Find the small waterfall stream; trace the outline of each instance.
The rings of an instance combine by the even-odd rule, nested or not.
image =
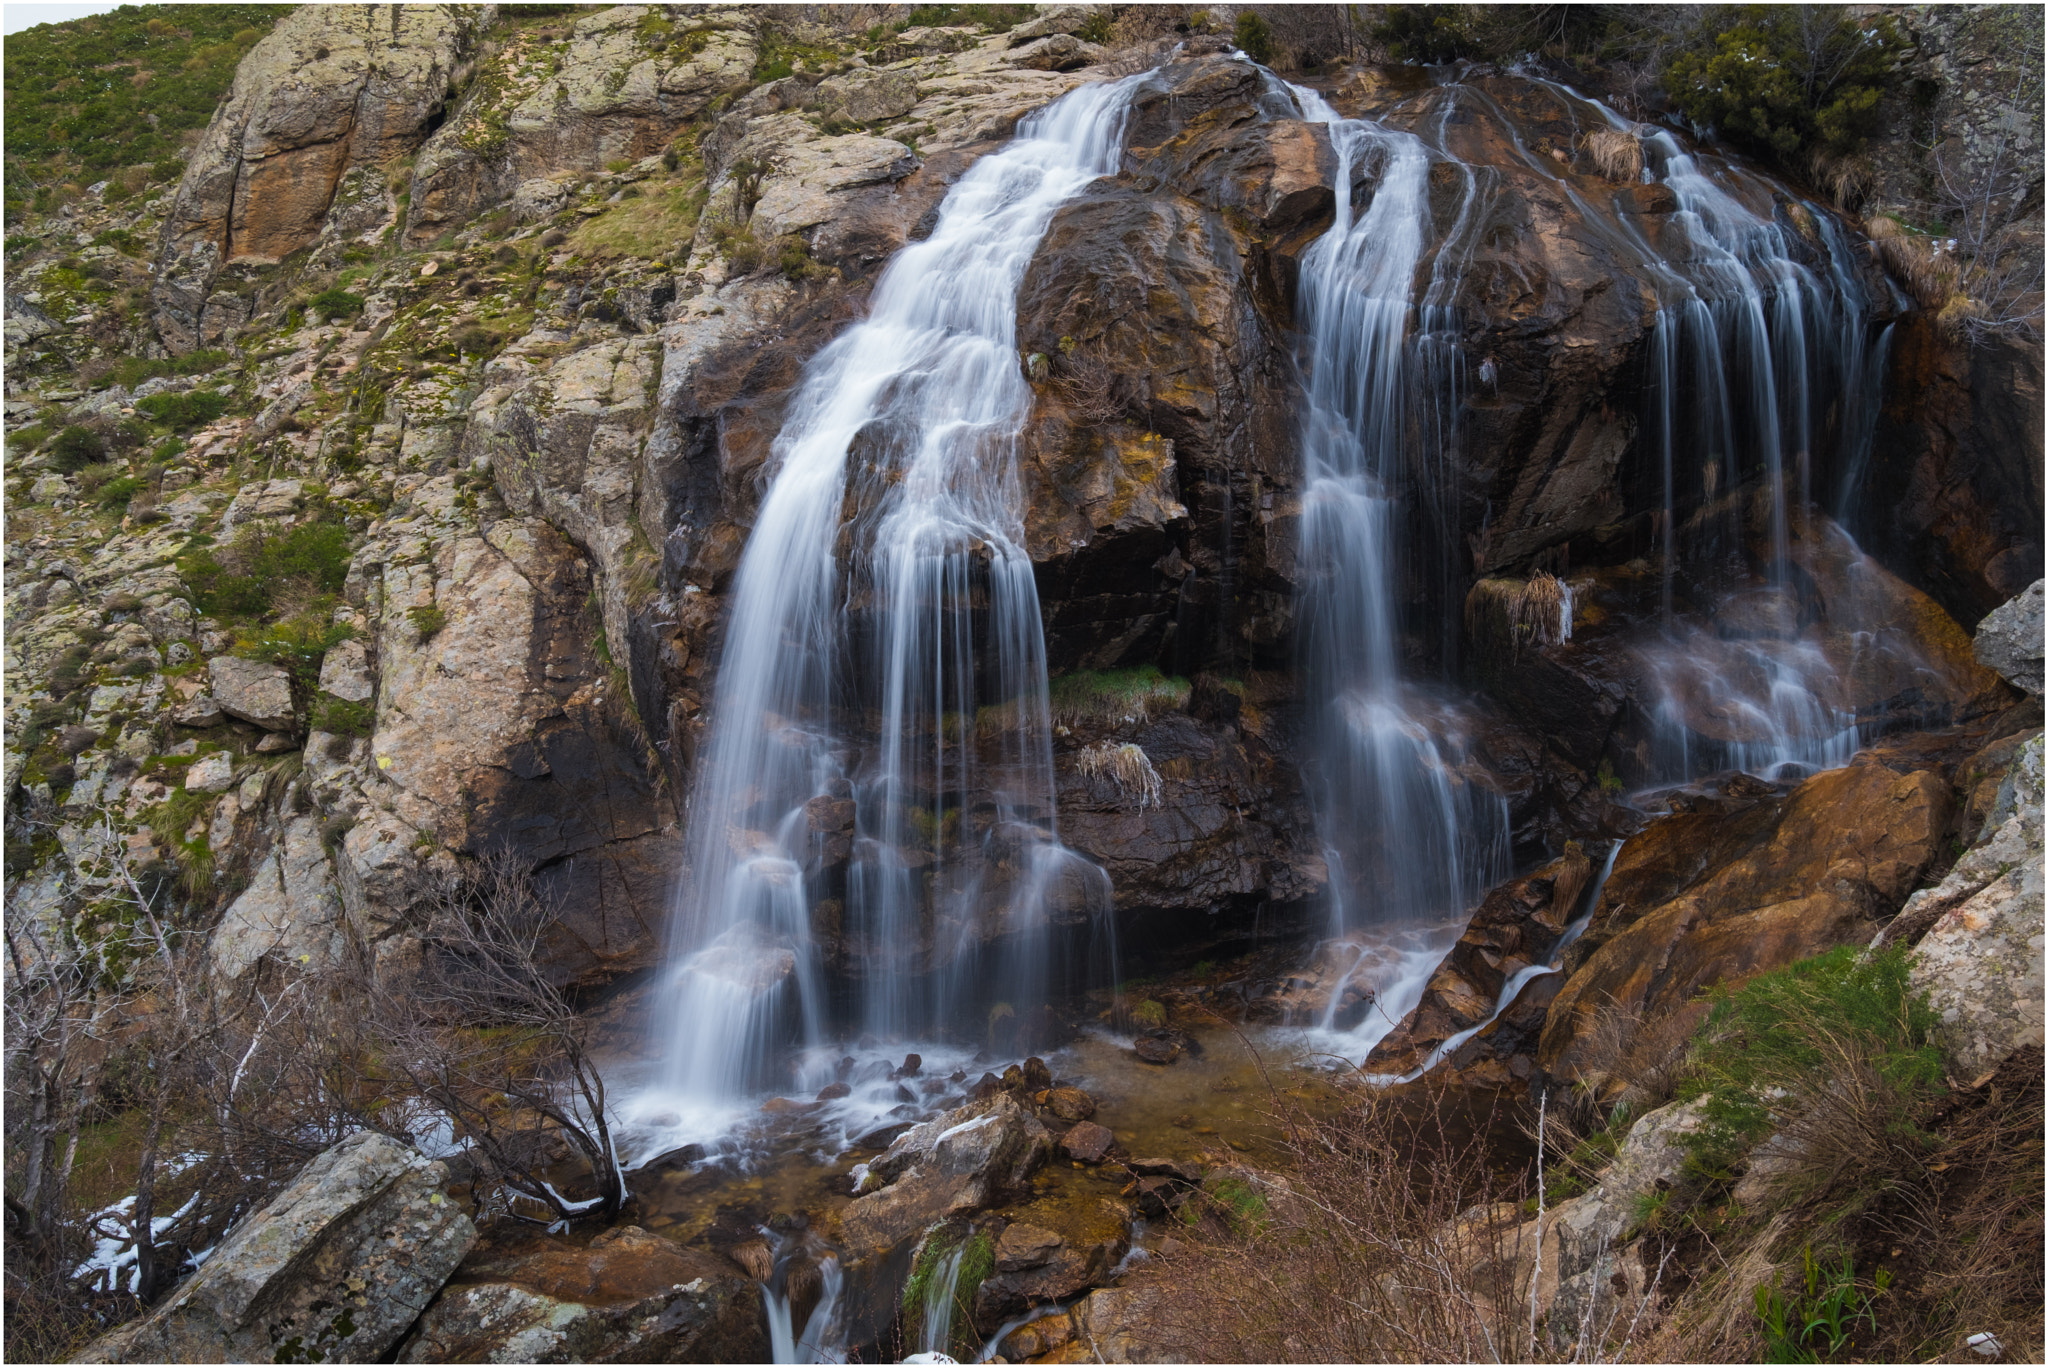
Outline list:
[[[682,1107],[713,1110],[761,1087],[813,1082],[774,1075],[782,1051],[821,1044],[829,1028],[812,915],[825,896],[819,854],[851,803],[853,834],[843,893],[847,953],[860,964],[853,1025],[883,1039],[932,1030],[979,992],[1025,1014],[1050,992],[1045,929],[1049,912],[1106,905],[1107,876],[1059,844],[1054,810],[1042,624],[1022,527],[1014,444],[1032,400],[1014,348],[1018,284],[1057,208],[1117,164],[1133,78],[1084,86],[1024,120],[1007,146],[977,162],[947,193],[931,236],[898,251],[875,286],[868,315],[813,357],[773,450],[773,470],[738,572],[675,910],[666,1019],[668,1089]],[[997,869],[1017,871],[1006,888],[988,882]],[[1001,715],[992,740],[981,735],[990,712]],[[849,506],[852,546],[841,552]]]

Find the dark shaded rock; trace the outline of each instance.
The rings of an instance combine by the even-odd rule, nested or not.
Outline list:
[[[1073,1160],[1087,1164],[1099,1164],[1105,1159],[1115,1142],[1113,1133],[1107,1127],[1088,1121],[1081,1121],[1067,1130],[1060,1140],[1060,1147]]]
[[[1070,1087],[1060,1087],[1042,1091],[1034,1096],[1035,1103],[1061,1120],[1073,1122],[1086,1121],[1095,1114],[1096,1108],[1094,1101],[1085,1091]]]
[[[1135,1039],[1133,1048],[1139,1058],[1149,1063],[1165,1065],[1173,1063],[1189,1048],[1189,1039],[1184,1032],[1168,1027],[1154,1027],[1141,1032]]]

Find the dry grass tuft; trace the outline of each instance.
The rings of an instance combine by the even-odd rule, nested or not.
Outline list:
[[[1606,128],[1593,131],[1585,138],[1585,150],[1602,176],[1618,182],[1632,183],[1640,179],[1644,164],[1644,156],[1641,141],[1633,134],[1619,129]]]
[[[1953,255],[1941,250],[1937,240],[1924,234],[1913,232],[1892,216],[1879,213],[1869,220],[1865,230],[1888,271],[1922,307],[1942,311],[1955,293],[1959,278],[1959,264]]]
[[[1086,777],[1110,781],[1121,795],[1136,797],[1139,809],[1158,805],[1161,799],[1162,785],[1161,777],[1141,747],[1132,743],[1115,744],[1105,743],[1083,749],[1076,758],[1076,767]]]
[[[1478,581],[1468,595],[1464,612],[1466,633],[1480,654],[1505,662],[1514,662],[1525,648],[1560,644],[1571,639],[1573,600],[1571,589],[1559,577],[1538,571],[1526,580],[1491,578]]]

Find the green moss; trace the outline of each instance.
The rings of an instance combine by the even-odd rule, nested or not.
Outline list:
[[[369,735],[374,728],[375,705],[369,701],[356,702],[342,699],[322,692],[316,697],[311,714],[311,725],[313,729],[340,736],[357,737]]]

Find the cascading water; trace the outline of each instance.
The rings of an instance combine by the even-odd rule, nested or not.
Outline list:
[[[857,1025],[881,1037],[934,1028],[955,996],[990,978],[977,947],[999,936],[1005,947],[995,992],[1019,1014],[1048,994],[1045,925],[1050,910],[1105,902],[1106,876],[1057,842],[1042,630],[1031,567],[1024,551],[1014,445],[1032,398],[1015,355],[1015,299],[1022,275],[1058,206],[1116,167],[1133,78],[1084,86],[1023,121],[1008,146],[976,163],[947,194],[931,236],[898,252],[874,288],[869,315],[813,358],[774,447],[774,470],[738,572],[672,930],[673,971],[665,1023],[669,1089],[683,1106],[715,1106],[772,1082],[779,1051],[822,1042],[828,1026],[812,915],[827,891],[820,871],[829,815],[853,804],[853,840],[844,886],[848,954],[859,963]],[[855,506],[850,567],[843,571],[838,550],[849,494]],[[916,984],[925,943],[942,974],[929,994]]]
[[[1421,367],[1409,330],[1419,264],[1424,253],[1430,155],[1419,138],[1365,121],[1343,119],[1313,91],[1295,88],[1306,119],[1327,124],[1338,159],[1336,222],[1302,257],[1298,294],[1307,400],[1301,433],[1304,466],[1300,606],[1307,672],[1322,742],[1311,784],[1333,892],[1333,937],[1340,980],[1331,990],[1322,1025],[1332,1027],[1352,982],[1368,984],[1374,1004],[1358,1042],[1367,1048],[1408,1010],[1446,945],[1443,937],[1505,868],[1505,807],[1499,797],[1462,777],[1455,719],[1401,677],[1397,640],[1397,502],[1425,455],[1414,450],[1421,422],[1412,400]],[[1371,197],[1361,214],[1350,203],[1354,171],[1372,178]]]

